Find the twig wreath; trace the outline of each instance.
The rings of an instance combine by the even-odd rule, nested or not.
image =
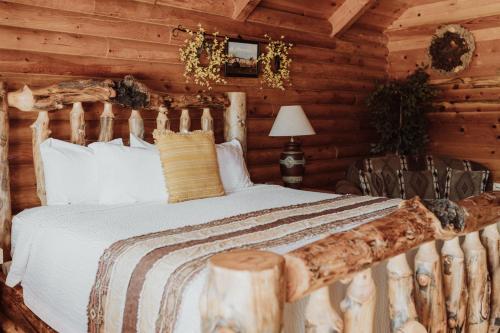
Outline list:
[[[281,40],[274,41],[269,35],[265,35],[266,39],[269,41],[266,47],[267,51],[260,56],[258,60],[262,63],[263,72],[262,83],[272,88],[277,88],[285,91],[285,85],[290,79],[290,66],[292,61],[289,56],[289,52],[293,45],[290,43],[283,42],[284,36],[281,36]]]
[[[205,87],[210,90],[212,89],[211,83],[226,83],[221,74],[221,66],[225,64],[227,60],[225,49],[229,37],[223,37],[221,40],[218,32],[213,32],[210,38],[206,38],[205,30],[199,24],[197,32],[185,29],[191,38],[184,40],[184,45],[180,49],[180,60],[185,64],[184,75],[188,83],[191,77],[195,83]],[[202,63],[202,56],[206,56],[206,63]]]
[[[226,80],[221,75],[221,67],[228,62],[229,58],[225,51],[226,46],[229,39],[227,36],[222,36],[217,32],[210,34],[206,33],[202,26],[198,24],[198,30],[194,31],[180,27],[175,28],[174,32],[179,31],[183,31],[189,34],[189,38],[184,40],[184,45],[179,49],[180,53],[180,58],[184,65],[184,76],[188,82],[192,79],[195,83],[205,87],[210,90],[212,89],[212,84],[227,84]],[[268,41],[266,48],[266,52],[260,55],[257,60],[262,64],[263,71],[261,83],[271,88],[275,88],[285,90],[285,85],[290,79],[290,66],[292,61],[289,56],[289,52],[293,45],[284,41],[284,36],[279,40],[274,40],[266,34],[265,37]]]
[[[460,25],[453,24],[451,25],[446,25],[438,28],[432,38],[428,52],[431,63],[431,68],[442,74],[448,75],[457,73],[464,70],[471,62],[475,48],[474,39],[472,33]]]

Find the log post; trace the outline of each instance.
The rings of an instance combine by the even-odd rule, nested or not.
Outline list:
[[[488,260],[488,267],[491,278],[491,307],[488,333],[496,333],[500,332],[500,236],[497,225],[496,223],[485,228],[482,234],[482,241],[487,250]]]
[[[409,266],[406,258],[406,254],[403,253],[390,259],[387,264],[388,278],[389,309],[391,324],[391,332],[398,332],[407,322],[419,320],[418,319],[415,306],[413,299],[413,273]]]
[[[310,295],[305,312],[305,333],[339,333],[343,332],[343,321],[341,317],[333,307],[328,286],[326,286],[315,291]]]
[[[465,257],[459,243],[459,237],[445,241],[441,251],[441,257],[443,273],[443,285],[446,309],[448,330],[449,333],[459,333],[464,332],[465,328],[468,294],[467,289],[465,269]]]
[[[136,136],[141,139],[145,138],[144,137],[144,121],[138,110],[133,109],[130,116],[128,121],[129,127],[129,131]]]
[[[214,122],[210,112],[210,109],[208,108],[203,108],[203,112],[201,118],[201,127],[202,131],[214,131],[214,125],[213,127]]]
[[[369,333],[373,332],[374,324],[376,297],[376,287],[372,275],[371,269],[368,269],[356,274],[347,289],[346,296],[340,305],[341,310],[344,314],[344,333],[356,333],[358,332]]]
[[[84,110],[81,102],[75,102],[70,113],[70,117],[71,137],[70,141],[75,144],[85,145],[85,131]]]
[[[416,307],[419,319],[429,333],[442,333],[446,332],[446,316],[442,280],[442,276],[440,259],[434,241],[421,245],[415,257],[415,295]]]
[[[8,160],[9,138],[9,124],[7,98],[6,85],[2,82],[0,82],[0,228],[3,252],[3,258],[0,258],[4,263],[10,259],[11,229],[11,207],[10,184],[9,165]]]
[[[467,333],[486,333],[488,330],[488,324],[490,309],[490,296],[491,288],[487,266],[487,256],[486,251],[481,242],[479,236],[479,232],[473,232],[466,235],[465,240],[462,245],[464,252],[466,261],[467,283],[467,287],[469,295],[467,310]]]
[[[230,141],[233,139],[238,139],[242,147],[244,153],[246,153],[247,147],[247,136],[246,119],[247,115],[246,106],[246,94],[243,92],[228,92],[227,96],[231,104],[225,109],[224,114],[224,137],[225,141]]]
[[[99,134],[98,141],[103,142],[107,142],[113,140],[113,126],[114,116],[112,108],[112,104],[108,102],[104,102],[104,106],[103,111],[100,116],[100,130]]]
[[[424,326],[417,321],[409,321],[402,327],[396,332],[399,333],[427,333],[427,331]]]
[[[188,109],[182,109],[180,120],[179,131],[181,133],[189,133],[191,125],[191,121]]]
[[[49,137],[51,132],[49,128],[49,117],[47,111],[42,111],[38,113],[36,121],[30,126],[32,130],[32,139],[33,157],[37,187],[37,194],[39,198],[42,205],[46,205],[46,201],[45,180],[44,175],[43,162],[41,156],[40,147],[41,143]]]
[[[282,256],[269,252],[253,250],[236,250],[227,252],[222,252],[209,259],[207,279],[200,301],[200,310],[202,318],[201,324],[203,333],[221,332],[230,333],[242,332],[249,333],[281,333],[283,325],[283,312],[285,299],[284,268],[284,260]]]
[[[156,120],[156,129],[159,133],[159,134],[163,133],[167,130],[170,130],[170,122],[168,116],[168,109],[164,106],[160,106]]]

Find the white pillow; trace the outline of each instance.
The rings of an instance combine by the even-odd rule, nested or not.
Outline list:
[[[232,141],[219,144],[216,145],[217,156],[219,168],[219,171],[225,192],[228,193],[240,190],[248,187],[253,186],[245,162],[241,145],[239,141],[234,138]]]
[[[99,198],[99,193],[97,165],[94,153],[91,148],[51,138],[49,138],[40,145],[40,149],[44,172],[46,196],[48,205],[86,204],[97,203]],[[116,139],[107,144],[110,145],[123,145],[122,139]]]
[[[94,143],[89,146],[95,152],[97,160],[99,179],[100,192],[99,199],[99,204],[118,204],[140,202],[168,202],[168,195],[158,152],[148,149],[123,146],[114,146],[101,143]]]
[[[218,159],[219,171],[225,192],[228,193],[233,192],[248,187],[253,186],[245,162],[241,145],[239,141],[235,139],[231,141],[216,145],[217,157]],[[158,152],[156,146],[143,140],[132,134],[130,134],[130,146],[143,148]]]

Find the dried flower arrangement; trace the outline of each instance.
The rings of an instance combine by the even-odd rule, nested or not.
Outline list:
[[[213,83],[226,84],[226,80],[221,77],[221,67],[229,61],[229,57],[225,51],[229,38],[220,36],[218,32],[214,32],[207,40],[207,34],[201,25],[198,25],[198,31],[194,31],[180,27],[173,29],[187,32],[190,38],[184,40],[184,45],[179,49],[180,53],[180,58],[184,65],[184,76],[187,82],[192,78],[194,82],[211,90]],[[266,48],[267,51],[259,56],[257,60],[262,64],[263,72],[261,83],[271,88],[275,88],[285,90],[285,85],[290,79],[290,66],[292,61],[289,56],[289,52],[293,44],[284,42],[284,36],[281,36],[280,40],[274,40],[266,34],[265,37],[268,41]],[[205,63],[201,60],[205,58]]]
[[[281,40],[274,41],[271,37],[266,34],[265,36],[269,41],[266,47],[267,51],[259,57],[259,61],[261,62],[263,71],[262,83],[272,88],[277,88],[285,91],[285,85],[290,79],[290,66],[292,61],[289,56],[289,52],[293,45],[290,43],[283,42],[284,36],[281,36]]]
[[[205,31],[199,24],[198,31],[185,30],[191,38],[184,40],[184,44],[180,49],[180,60],[185,64],[184,75],[188,83],[191,77],[195,83],[205,87],[210,91],[212,88],[211,83],[221,83],[225,84],[226,82],[221,76],[221,68],[227,61],[227,56],[225,53],[225,48],[228,40],[227,36],[221,39],[218,32],[214,32],[208,40]],[[206,57],[206,63],[202,63],[201,59],[204,54]]]

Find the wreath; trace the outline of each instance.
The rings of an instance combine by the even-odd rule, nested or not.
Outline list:
[[[470,31],[459,25],[447,25],[438,28],[432,38],[428,51],[431,63],[431,68],[443,74],[454,74],[464,70],[471,62],[475,48],[474,38]]]
[[[192,78],[195,83],[207,87],[210,91],[212,88],[211,83],[226,83],[221,74],[221,66],[225,64],[227,60],[227,56],[225,53],[225,49],[228,39],[227,37],[220,39],[218,32],[214,32],[207,40],[205,30],[199,25],[198,31],[194,32],[188,29],[185,30],[191,38],[184,40],[184,45],[180,49],[180,58],[184,65],[184,75],[187,83]]]
[[[262,79],[262,83],[272,88],[277,88],[285,91],[285,85],[290,79],[290,66],[292,61],[289,56],[289,52],[293,45],[290,43],[286,43],[283,41],[284,37],[282,35],[280,40],[275,41],[269,36],[265,34],[265,38],[269,41],[266,47],[267,51],[258,57],[258,61],[261,61],[263,72]]]

